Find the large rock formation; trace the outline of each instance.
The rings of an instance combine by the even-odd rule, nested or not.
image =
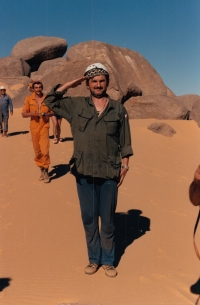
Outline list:
[[[134,119],[152,118],[159,119],[187,119],[188,117],[188,109],[183,105],[175,98],[171,98],[166,96],[160,95],[148,95],[150,96],[134,97],[130,98],[124,105],[129,115],[129,118]]]
[[[75,65],[78,61],[83,63],[81,72],[83,73],[88,64],[96,62],[100,62],[106,66],[110,73],[110,81],[109,92],[112,93],[113,98],[123,101],[127,100],[129,97],[138,95],[138,91],[141,90],[142,95],[159,94],[167,95],[167,88],[159,75],[156,71],[144,57],[137,52],[127,49],[96,41],[91,41],[89,42],[84,42],[73,46],[67,51],[67,56]]]
[[[110,74],[110,83],[108,89],[108,93],[112,98],[122,102],[124,102],[133,96],[154,94],[173,95],[172,91],[166,87],[159,75],[151,65],[137,52],[103,43],[101,42],[92,41],[83,43],[72,46],[67,53],[67,60],[65,66],[59,67],[53,67],[53,69],[40,78],[48,92],[53,85],[75,79],[83,75],[86,68],[89,64],[96,62],[101,62],[106,66]],[[69,90],[69,95],[82,95],[89,94],[84,84],[74,89]],[[38,70],[39,78],[41,74]]]
[[[31,69],[29,65],[22,59],[13,58],[9,57],[2,57],[4,58],[0,58],[0,76],[1,78],[10,77],[29,76],[30,74]]]
[[[62,57],[65,53],[67,49],[67,43],[65,39],[61,38],[54,37],[40,36],[36,36],[38,37],[33,37],[22,40],[17,43],[12,50],[11,55],[11,57],[25,60],[25,61],[33,67],[38,67],[43,61],[53,59],[58,57]]]
[[[187,95],[178,97],[165,85],[160,76],[145,58],[138,53],[131,50],[96,41],[83,42],[73,46],[68,50],[66,58],[61,57],[65,54],[67,47],[67,43],[65,39],[54,37],[48,37],[40,36],[25,39],[17,43],[13,49],[10,57],[0,59],[0,85],[6,86],[8,94],[13,98],[14,107],[21,107],[26,96],[30,94],[27,87],[31,80],[41,80],[44,85],[44,93],[47,93],[54,85],[75,79],[81,77],[84,73],[87,66],[95,62],[100,62],[106,66],[110,74],[110,83],[107,91],[111,98],[115,99],[125,104],[130,118],[182,119],[189,118],[189,113],[191,110],[191,117],[197,121],[200,127],[200,110],[198,110],[200,97],[196,95]],[[69,89],[67,94],[72,96],[83,95],[88,95],[89,93],[84,83],[76,88]],[[23,75],[30,75],[31,68],[31,79]]]

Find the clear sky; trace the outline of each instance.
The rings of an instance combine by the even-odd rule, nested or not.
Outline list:
[[[15,44],[19,41],[26,38],[37,36],[54,36],[66,39],[69,47],[75,44],[86,41],[95,40],[130,49],[138,52],[147,59],[160,75],[165,83],[176,95],[191,94],[196,94],[200,95],[200,0],[37,0],[0,0],[1,13],[0,22],[0,57],[9,56]]]

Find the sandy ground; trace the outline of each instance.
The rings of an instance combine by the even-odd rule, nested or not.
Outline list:
[[[29,119],[21,119],[20,110],[16,109],[13,116],[9,120],[9,138],[0,138],[1,155],[0,162],[0,280],[0,304],[5,305],[57,305],[63,303],[98,304],[103,305],[171,305],[198,304],[198,295],[190,292],[190,288],[199,278],[199,262],[194,251],[192,241],[193,230],[198,210],[190,204],[188,197],[188,188],[193,176],[194,171],[200,162],[200,130],[194,121],[162,121],[171,125],[178,132],[171,138],[156,134],[147,129],[148,125],[157,120],[131,120],[132,142],[135,155],[130,160],[130,169],[123,184],[120,188],[116,218],[116,226],[118,270],[118,276],[113,279],[106,277],[102,268],[92,276],[85,275],[83,271],[88,261],[84,234],[81,220],[74,176],[69,174],[67,165],[73,151],[73,143],[68,123],[64,121],[62,125],[62,136],[67,139],[62,143],[54,146],[51,139],[50,153],[51,157],[50,173],[52,177],[50,185],[38,181],[39,171],[33,161],[33,151],[29,127]],[[197,243],[200,247],[200,233],[197,232]]]

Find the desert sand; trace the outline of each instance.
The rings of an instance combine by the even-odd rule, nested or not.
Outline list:
[[[39,171],[33,160],[34,156],[29,128],[29,119],[22,119],[19,109],[15,109],[14,114],[9,120],[9,138],[0,138],[1,155],[0,162],[1,173],[0,179],[0,304],[5,305],[54,305],[71,303],[109,305],[178,305],[195,304],[199,295],[190,292],[190,288],[199,278],[199,263],[193,248],[193,231],[199,207],[193,207],[189,201],[188,190],[194,172],[200,161],[200,130],[194,121],[164,121],[173,127],[177,133],[171,138],[154,133],[146,128],[156,119],[130,120],[132,135],[132,144],[135,154],[130,160],[130,169],[119,191],[118,204],[116,214],[116,233],[118,256],[118,276],[114,279],[106,277],[101,267],[96,274],[89,276],[84,274],[84,267],[88,264],[85,239],[74,178],[68,171],[68,163],[73,151],[73,144],[69,124],[63,120],[62,129],[63,143],[55,145],[51,142],[50,152],[51,160],[50,172],[52,179],[48,185],[38,181]],[[200,227],[196,238],[198,247],[200,247]]]

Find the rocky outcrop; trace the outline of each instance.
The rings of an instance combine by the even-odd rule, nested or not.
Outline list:
[[[49,92],[53,86],[81,77],[84,73],[87,66],[95,62],[100,62],[106,66],[110,75],[110,81],[107,93],[114,99],[124,104],[129,114],[129,117],[134,119],[141,118],[172,119],[185,119],[189,117],[190,110],[193,119],[200,121],[198,114],[198,105],[196,102],[200,97],[196,95],[187,95],[178,97],[165,85],[160,76],[147,60],[140,54],[131,50],[96,41],[92,41],[80,43],[71,47],[66,54],[66,58],[61,57],[65,54],[67,47],[67,43],[65,39],[54,37],[37,36],[25,39],[18,42],[14,47],[10,57],[0,59],[0,85],[4,85],[7,89],[8,94],[12,97],[15,107],[21,107],[26,96],[30,94],[27,88],[29,82],[36,80],[41,80],[44,85],[44,93]],[[67,94],[72,96],[85,95],[89,93],[84,81],[80,86],[68,90]],[[30,76],[31,78],[23,76]]]
[[[67,43],[65,39],[56,37],[40,36],[36,36],[38,37],[33,37],[22,40],[17,43],[12,50],[11,55],[11,57],[25,60],[32,68],[39,67],[39,66],[43,61],[50,60],[55,58],[62,57],[65,53],[67,49]]]
[[[187,119],[188,113],[188,109],[184,106],[175,98],[171,98],[166,96],[160,95],[148,95],[150,96],[134,97],[132,98],[127,101],[124,105],[129,115],[129,118],[134,119],[152,118],[159,119]]]
[[[190,114],[190,118],[196,121],[199,127],[200,127],[200,101],[198,100],[196,101],[195,101],[192,107],[191,113]]]
[[[184,106],[188,108],[189,111],[191,111],[194,103],[197,101],[200,103],[200,97],[199,95],[191,94],[187,94],[185,95],[175,97],[184,105]]]
[[[43,75],[44,77],[44,75],[49,73],[54,67],[56,67],[60,68],[66,65],[66,59],[62,57],[58,58],[56,58],[51,60],[43,61],[40,66],[37,72],[39,75]]]
[[[30,74],[31,69],[29,65],[22,59],[13,58],[9,57],[2,57],[4,58],[0,58],[0,76],[1,78],[10,77],[29,76]]]
[[[161,122],[157,122],[150,124],[147,128],[155,133],[156,133],[160,134],[164,136],[171,137],[175,134],[176,134],[176,131],[169,125],[165,123]]]

